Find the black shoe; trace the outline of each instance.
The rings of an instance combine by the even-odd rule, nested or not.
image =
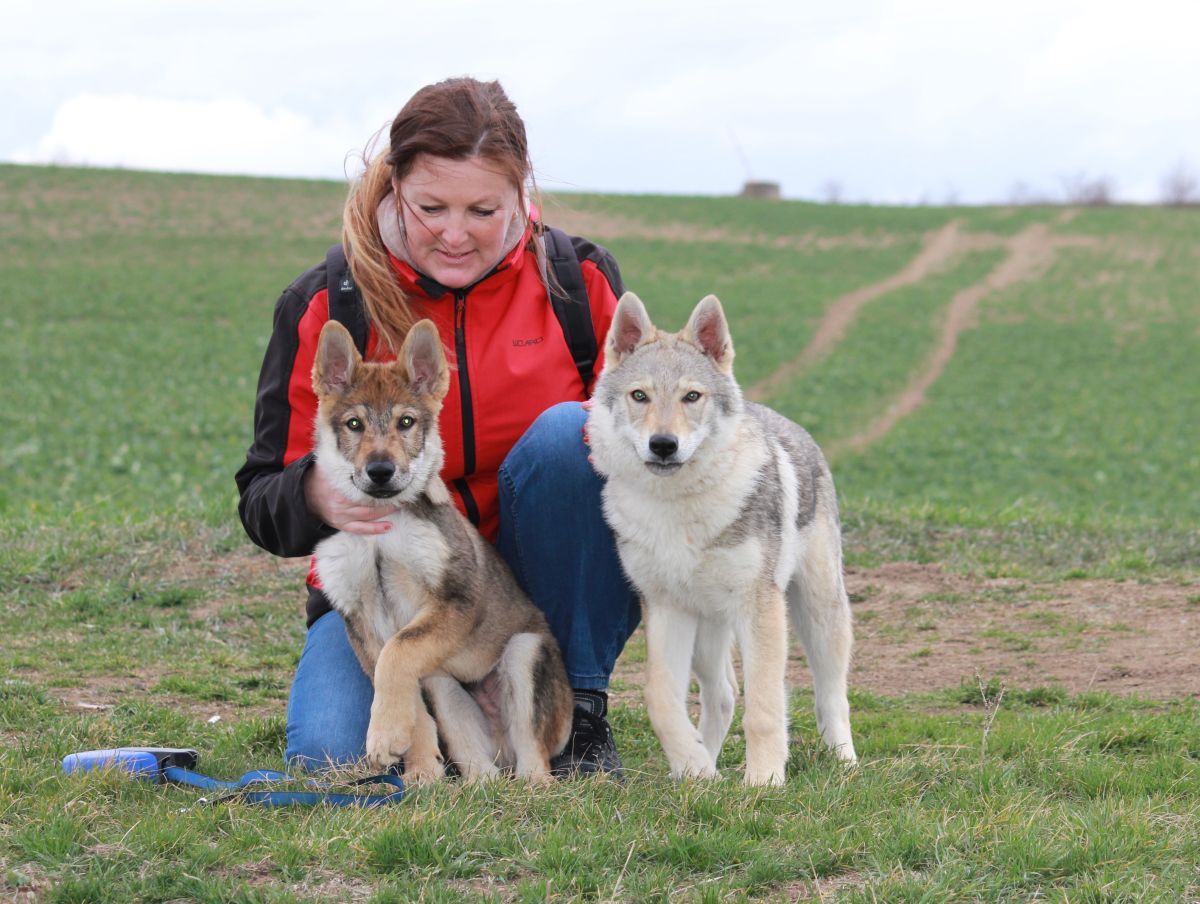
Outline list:
[[[551,760],[551,773],[557,778],[566,778],[595,773],[608,773],[618,780],[623,779],[622,764],[616,748],[613,733],[605,717],[579,705],[574,708],[571,734],[563,751]]]

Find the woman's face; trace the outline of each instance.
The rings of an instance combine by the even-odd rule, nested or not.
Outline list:
[[[409,253],[416,268],[447,288],[462,288],[475,282],[497,264],[505,250],[505,237],[518,211],[519,193],[508,177],[482,157],[457,160],[421,154],[403,180],[393,180],[393,188],[398,199]]]

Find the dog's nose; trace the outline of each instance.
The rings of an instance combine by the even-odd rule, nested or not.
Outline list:
[[[653,454],[660,458],[665,460],[674,454],[678,449],[678,442],[675,436],[667,434],[655,434],[650,437],[649,442],[649,447]]]
[[[396,467],[392,462],[384,461],[376,461],[368,463],[365,470],[369,478],[374,484],[381,485],[388,483],[392,478],[396,471]]]

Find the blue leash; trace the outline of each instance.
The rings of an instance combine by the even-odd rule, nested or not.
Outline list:
[[[352,806],[372,808],[398,802],[404,797],[404,783],[400,777],[391,775],[376,775],[343,783],[351,787],[373,784],[387,784],[397,789],[389,793],[366,795],[325,791],[295,791],[247,790],[250,785],[295,781],[293,777],[285,773],[269,770],[251,770],[236,781],[222,781],[181,767],[166,766],[161,773],[164,780],[205,790],[214,790],[230,792],[213,799],[201,798],[201,802],[218,803],[234,800],[270,807],[327,804],[334,806]],[[327,788],[326,784],[310,780],[305,783],[318,788]]]
[[[194,771],[198,758],[196,751],[188,749],[164,748],[116,748],[72,754],[63,759],[63,771],[68,774],[90,771],[97,768],[117,768],[137,778],[160,782],[171,782],[210,791],[228,792],[212,799],[201,798],[199,803],[218,803],[236,800],[247,803],[270,807],[323,804],[372,808],[399,802],[403,799],[405,786],[401,777],[389,774],[377,775],[341,783],[346,786],[357,787],[372,784],[386,784],[396,789],[388,793],[367,795],[326,791],[330,784],[309,779],[304,783],[319,790],[307,791],[252,790],[249,786],[298,781],[287,773],[271,770],[251,770],[236,781],[219,780]]]

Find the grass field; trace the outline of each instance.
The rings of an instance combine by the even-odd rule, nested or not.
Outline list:
[[[1141,208],[878,208],[707,198],[552,195],[546,217],[608,246],[660,325],[676,329],[701,295],[718,293],[732,321],[740,382],[807,427],[829,452],[839,486],[859,638],[851,716],[863,766],[848,774],[815,745],[811,700],[798,661],[789,780],[781,790],[745,791],[737,781],[743,743],[737,723],[720,761],[730,781],[672,784],[636,693],[643,649],[635,638],[614,681],[614,722],[630,781],[573,783],[533,794],[515,786],[425,788],[386,813],[192,806],[197,793],[108,777],[64,778],[57,764],[69,752],[130,743],[198,747],[205,772],[224,777],[281,763],[286,692],[303,638],[302,562],[278,561],[252,548],[237,523],[233,476],[249,442],[255,382],[277,294],[337,238],[342,184],[0,166],[0,356],[8,364],[0,436],[0,898],[30,901],[550,900],[1179,901],[1200,898],[1200,643],[1200,354],[1200,211]],[[953,582],[953,591],[900,577],[902,563]]]

